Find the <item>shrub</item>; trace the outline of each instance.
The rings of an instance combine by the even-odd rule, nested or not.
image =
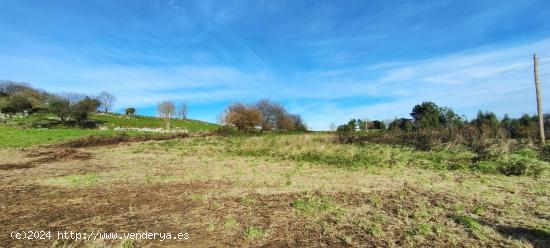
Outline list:
[[[437,162],[441,168],[454,169],[470,168],[487,173],[499,173],[507,175],[523,175],[538,176],[548,167],[546,162],[538,160],[548,155],[540,154],[532,148],[533,143],[529,140],[516,140],[507,138],[499,131],[491,131],[470,126],[460,128],[434,129],[419,129],[412,132],[394,131],[361,134],[338,132],[337,140],[341,143],[355,144],[374,143],[410,146],[423,151],[437,151],[438,156],[429,159]],[[465,154],[459,158],[455,158],[455,154]],[[452,152],[451,156],[446,156],[446,151]]]
[[[136,111],[136,109],[131,107],[130,108],[126,108],[125,110],[125,114],[128,115],[134,115]]]
[[[216,131],[217,134],[224,136],[234,135],[239,133],[235,128],[228,126],[220,126]]]
[[[521,175],[540,176],[542,172],[546,169],[547,165],[544,161],[537,160],[537,154],[534,150],[525,148],[512,155],[504,159],[499,160],[499,164],[498,169],[502,174],[509,175]]]
[[[45,118],[42,118],[32,121],[31,126],[34,128],[51,128],[57,126],[61,124],[61,122],[57,120]]]

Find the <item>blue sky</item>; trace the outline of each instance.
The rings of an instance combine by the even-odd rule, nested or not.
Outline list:
[[[494,111],[501,116],[506,112],[514,116],[535,112],[531,55],[536,52],[541,56],[540,67],[544,96],[550,92],[550,0],[446,1],[287,1],[265,0],[245,1],[171,0],[125,1],[104,0],[54,1],[0,0],[0,79],[28,82],[47,91],[95,94],[105,89],[117,95],[116,110],[121,111],[124,107],[135,106],[140,114],[155,115],[154,107],[160,100],[172,100],[189,104],[189,117],[214,122],[227,104],[235,101],[252,102],[262,98],[268,98],[282,103],[291,111],[302,115],[311,128],[317,130],[327,129],[332,121],[338,125],[350,118],[388,119],[396,117],[407,117],[414,104],[429,100],[471,117],[480,109]],[[543,106],[550,111],[550,99]]]

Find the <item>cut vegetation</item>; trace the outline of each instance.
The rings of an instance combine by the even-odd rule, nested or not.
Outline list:
[[[368,246],[436,247],[465,246],[547,247],[549,243],[550,181],[546,168],[537,176],[509,176],[496,172],[479,171],[470,166],[461,167],[447,166],[456,162],[457,155],[449,152],[421,151],[408,147],[376,144],[340,144],[332,134],[270,134],[221,137],[193,137],[182,139],[110,144],[103,146],[79,148],[36,164],[32,167],[9,168],[0,170],[4,200],[1,204],[2,233],[22,228],[34,230],[63,230],[68,226],[74,230],[132,231],[143,230],[162,232],[186,232],[190,234],[189,240],[181,241],[163,241],[162,247],[231,246],[280,246],[323,247]],[[4,235],[0,240],[0,246],[80,246],[95,247],[131,245],[135,247],[160,245],[159,240],[111,240],[47,242],[35,240],[15,241]],[[35,147],[24,151],[10,149],[9,153],[2,153],[0,160],[9,162],[33,163],[49,154],[39,152],[42,148]],[[88,153],[86,158],[74,155],[75,151]],[[460,162],[466,164],[472,161],[466,156]]]

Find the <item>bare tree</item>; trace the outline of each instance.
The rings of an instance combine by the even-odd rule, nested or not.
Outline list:
[[[177,111],[178,116],[182,119],[187,119],[187,114],[188,108],[186,103],[181,103]]]
[[[111,111],[113,104],[116,100],[118,98],[112,94],[106,91],[102,91],[97,97],[101,104],[101,107],[105,113]]]
[[[157,106],[157,110],[160,116],[166,119],[166,129],[170,129],[170,122],[171,118],[175,113],[175,104],[171,101],[163,101]]]
[[[262,131],[267,130],[274,130],[272,129],[284,130],[289,127],[289,121],[287,117],[287,112],[285,108],[281,104],[267,100],[268,99],[264,99],[255,104],[255,108],[261,112],[262,116],[262,121],[261,125],[262,127]]]

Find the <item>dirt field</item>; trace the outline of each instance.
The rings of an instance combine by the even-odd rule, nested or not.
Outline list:
[[[0,247],[166,247],[253,246],[343,247],[348,246],[429,247],[550,247],[550,180],[546,174],[539,178],[481,174],[472,172],[423,169],[416,166],[402,166],[366,169],[348,169],[317,163],[251,152],[250,148],[226,138],[214,137],[199,137],[174,140],[137,142],[85,147],[40,147],[0,150],[0,221]],[[58,240],[57,231],[87,232],[127,232],[188,233],[188,240],[143,240],[133,239]],[[329,150],[340,149],[342,145],[335,145],[324,135],[297,135],[277,139],[254,137],[241,139],[243,143],[266,142],[281,149],[307,149],[301,147],[316,142],[316,146]],[[15,240],[10,237],[11,231],[52,231],[52,238],[48,240]],[[292,142],[301,142],[293,148]]]

